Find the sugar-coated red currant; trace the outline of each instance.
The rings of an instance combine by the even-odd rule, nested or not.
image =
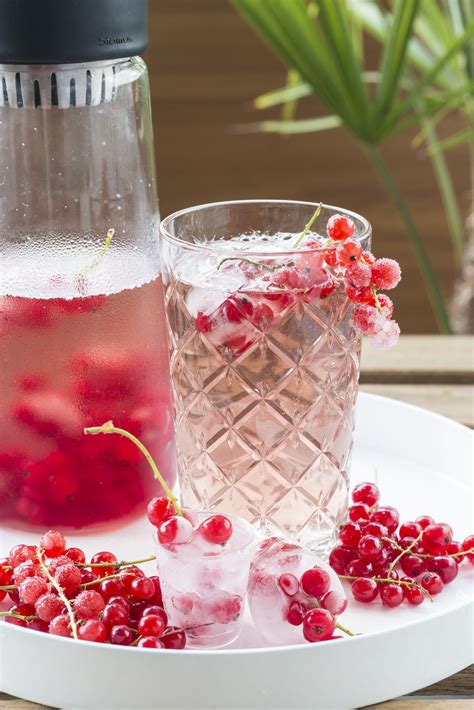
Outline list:
[[[19,586],[18,590],[21,601],[25,603],[34,605],[41,596],[47,593],[48,589],[46,581],[41,577],[36,576],[26,578]]]
[[[355,486],[352,492],[352,500],[356,503],[363,503],[367,505],[371,508],[377,503],[380,497],[380,492],[376,484],[369,482],[364,482]]]
[[[15,568],[19,565],[27,560],[31,560],[36,561],[37,557],[36,549],[32,546],[21,544],[17,545],[10,550],[9,556],[9,560],[12,567]]]
[[[355,225],[352,219],[346,215],[338,214],[333,214],[328,220],[326,227],[328,237],[333,241],[343,241],[352,237],[355,231]]]
[[[212,515],[201,523],[199,530],[202,537],[208,542],[216,544],[225,544],[231,537],[233,529],[230,519],[223,515]]]
[[[354,599],[363,603],[369,603],[375,600],[380,592],[377,583],[372,578],[360,577],[353,581],[351,585],[351,589]]]
[[[404,598],[404,594],[401,585],[389,583],[388,584],[384,584],[380,591],[380,596],[383,604],[390,608],[394,608],[400,605]]]
[[[446,552],[449,545],[452,541],[453,534],[450,526],[444,523],[437,524],[431,524],[424,528],[421,540],[424,549],[429,553],[435,555],[440,555]]]
[[[372,281],[375,286],[383,290],[388,290],[396,287],[400,281],[401,277],[401,270],[398,262],[392,259],[384,258],[376,260],[372,267]]]
[[[66,615],[60,615],[53,618],[49,625],[49,634],[56,635],[66,637],[72,637],[72,631],[69,617]]]
[[[47,592],[38,599],[35,604],[35,611],[37,616],[42,620],[46,622],[50,622],[57,616],[59,616],[65,607],[62,601],[54,594],[50,592]]]
[[[57,568],[54,575],[56,580],[66,593],[68,593],[76,589],[81,583],[81,573],[79,568],[72,562],[66,565],[62,565]]]
[[[322,596],[329,590],[331,581],[330,577],[327,571],[319,567],[315,567],[305,571],[301,577],[301,586],[304,592],[310,596],[316,597],[318,598]]]
[[[84,620],[89,619],[96,619],[103,610],[105,606],[105,602],[101,595],[97,591],[91,590],[84,590],[79,593],[74,602],[74,609],[76,614],[79,618]]]
[[[50,558],[54,558],[64,553],[66,546],[66,542],[64,537],[59,531],[50,530],[42,535],[39,545],[40,549],[44,551],[45,555]]]
[[[333,615],[328,611],[324,609],[313,609],[305,614],[303,621],[303,634],[306,640],[310,642],[316,642],[326,640],[332,637],[335,629],[336,625]]]

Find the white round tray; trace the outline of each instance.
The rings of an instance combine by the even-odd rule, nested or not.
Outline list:
[[[474,568],[464,564],[456,581],[432,604],[388,610],[379,604],[365,605],[352,602],[342,618],[344,625],[363,635],[353,638],[296,646],[267,648],[248,621],[243,635],[234,648],[218,651],[160,651],[108,646],[48,636],[0,623],[0,691],[59,708],[114,709],[242,709],[353,708],[375,703],[414,691],[458,671],[472,663],[473,593]],[[352,480],[379,480],[383,502],[397,506],[406,520],[425,513],[452,524],[458,540],[472,531],[471,502],[472,432],[457,423],[415,407],[380,397],[361,394],[358,403],[356,441]],[[141,557],[152,552],[153,545],[148,524],[143,519],[120,531],[97,535],[69,535],[69,541],[90,551],[111,548],[125,558]],[[4,554],[19,541],[19,532],[0,527],[0,554]],[[21,534],[22,542],[35,541],[37,536]]]

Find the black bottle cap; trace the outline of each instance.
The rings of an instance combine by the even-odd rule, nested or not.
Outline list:
[[[131,57],[145,51],[147,44],[147,0],[0,0],[0,63],[23,64],[50,64],[77,63]]]

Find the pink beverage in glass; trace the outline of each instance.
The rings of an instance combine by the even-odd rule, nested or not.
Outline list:
[[[212,514],[203,511],[186,513],[194,528],[194,533],[190,529],[187,543],[157,544],[157,561],[164,606],[170,624],[187,630],[187,647],[204,648],[219,648],[229,645],[239,636],[246,599],[250,564],[254,552],[255,532],[248,522],[235,516],[229,516],[232,526],[232,535],[225,544],[209,542],[200,535],[199,525]]]
[[[351,321],[352,308],[343,288],[342,275],[330,265],[333,249],[324,249],[327,218],[340,210],[324,206],[311,231],[295,249],[297,237],[316,209],[316,204],[272,201],[249,201],[202,206],[174,214],[162,222],[165,298],[172,350],[171,367],[175,403],[178,468],[183,503],[187,506],[235,513],[249,520],[263,535],[284,535],[315,549],[326,549],[346,513],[355,405],[359,373],[360,338]],[[371,226],[362,218],[350,213],[356,225],[355,238],[368,248]]]
[[[116,522],[142,513],[147,500],[157,493],[157,485],[135,446],[121,437],[88,437],[83,434],[84,427],[101,424],[108,419],[138,436],[150,450],[169,484],[174,484],[175,472],[172,412],[161,280],[145,257],[141,259],[131,251],[128,255],[110,249],[100,262],[82,272],[90,257],[69,253],[67,263],[58,259],[59,278],[55,278],[53,261],[43,260],[43,269],[36,278],[30,274],[23,277],[16,249],[12,251],[6,262],[11,278],[2,278],[0,300],[0,357],[1,373],[0,408],[0,519],[16,525],[78,528]],[[124,258],[127,265],[126,276],[123,268]]]

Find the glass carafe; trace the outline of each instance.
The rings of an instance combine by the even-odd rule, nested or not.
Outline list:
[[[130,49],[103,32],[101,46],[89,53],[91,61],[83,61],[83,43],[73,44],[68,63],[57,63],[58,57],[31,56],[32,64],[9,61],[0,66],[0,522],[13,525],[76,528],[121,522],[143,510],[145,501],[156,491],[156,484],[133,445],[119,437],[86,437],[83,428],[110,420],[139,436],[155,457],[167,481],[173,485],[175,476],[172,412],[157,233],[158,216],[149,90],[146,66],[140,58],[125,56]],[[116,27],[112,37],[122,36],[136,47],[124,29]],[[93,7],[110,9],[111,2],[99,2]]]

